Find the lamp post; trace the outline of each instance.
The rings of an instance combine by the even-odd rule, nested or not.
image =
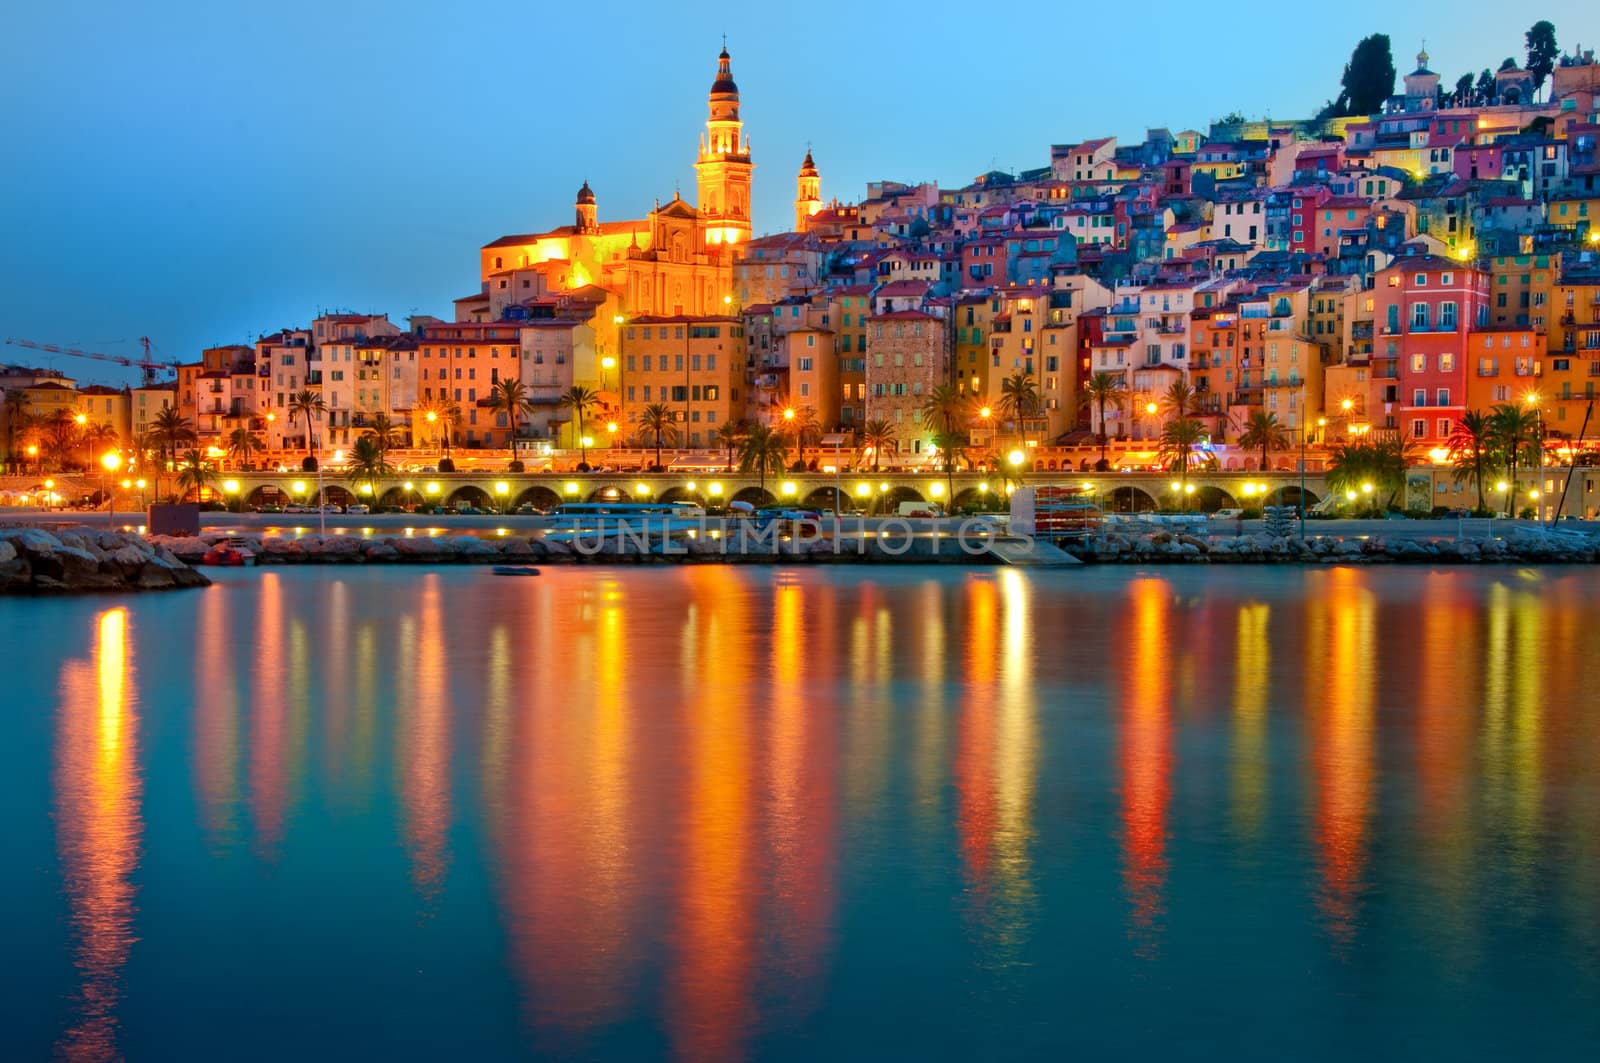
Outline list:
[[[1152,430],[1155,427],[1154,422],[1159,409],[1158,405],[1154,401],[1146,402],[1144,409],[1147,414],[1152,420]],[[1153,433],[1151,439],[1156,438]]]
[[[30,459],[37,459],[39,454],[39,449],[37,445],[29,444],[26,449],[26,453]],[[42,462],[38,462],[36,470],[36,474],[42,473]]]
[[[786,425],[786,429],[793,424],[797,412],[791,407],[787,407],[781,412]],[[797,455],[797,461],[803,458],[799,442],[797,437],[796,453]]]
[[[107,474],[106,478],[108,502],[108,526],[114,527],[115,519],[115,500],[114,496],[115,484],[113,478],[114,474],[121,464],[121,455],[115,451],[109,451],[102,456],[101,463]]]
[[[1544,461],[1544,429],[1541,396],[1536,390],[1530,390],[1523,396],[1523,402],[1534,409],[1537,419],[1537,440],[1536,438],[1538,468],[1536,474],[1535,491],[1530,497],[1537,501],[1540,496],[1537,489],[1542,485]],[[1536,516],[1542,511],[1542,506],[1535,506]]]

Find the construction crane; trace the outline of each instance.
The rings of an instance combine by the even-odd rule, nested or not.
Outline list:
[[[158,374],[163,371],[177,372],[178,362],[159,362],[151,360],[149,337],[141,337],[139,341],[143,349],[143,358],[138,358],[101,353],[8,337],[4,342],[9,345],[63,355],[114,363],[126,367],[138,368],[141,372],[143,385],[148,386],[156,383]]]

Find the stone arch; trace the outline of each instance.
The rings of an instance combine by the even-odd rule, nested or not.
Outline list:
[[[895,513],[901,503],[908,502],[922,503],[927,501],[916,489],[905,485],[892,485],[888,491],[880,493],[877,502],[877,510],[882,513]]]
[[[962,512],[970,508],[985,510],[1004,508],[1002,502],[1004,495],[993,490],[984,491],[976,487],[968,487],[958,490],[951,500],[950,512]]]
[[[1268,494],[1269,504],[1294,506],[1300,504],[1301,497],[1301,489],[1298,483],[1289,483],[1272,488]],[[1305,505],[1309,506],[1317,504],[1321,499],[1308,487],[1304,491]]]
[[[320,499],[321,504],[333,504],[341,506],[347,506],[358,501],[357,495],[348,487],[342,484],[324,483],[319,496],[313,496]]]
[[[561,496],[555,491],[548,487],[541,485],[535,485],[525,489],[514,498],[514,508],[524,505],[531,505],[541,512],[547,513],[552,511],[561,504]]]
[[[393,507],[402,508],[417,501],[419,496],[415,488],[408,492],[403,485],[393,485],[384,490],[378,499],[378,508],[384,508]]]
[[[584,501],[591,503],[612,502],[625,502],[630,500],[629,494],[624,486],[613,484],[600,486],[591,491]]]
[[[1123,484],[1106,491],[1104,507],[1107,512],[1143,512],[1154,511],[1157,507],[1157,499],[1141,487]]]
[[[1203,512],[1213,512],[1223,508],[1242,508],[1236,498],[1224,488],[1209,484],[1199,484],[1192,500],[1191,508]]]
[[[697,489],[692,490],[683,484],[665,489],[657,496],[657,500],[663,503],[687,503],[701,506],[705,506],[705,499],[702,493]]]
[[[848,491],[841,488],[836,491],[835,486],[827,485],[813,490],[803,498],[802,503],[806,508],[819,509],[831,509],[840,514],[856,508],[853,500]]]
[[[282,505],[291,500],[286,486],[273,483],[265,483],[256,486],[244,496],[243,503],[246,508],[255,508],[270,504]]]
[[[776,497],[770,492],[758,486],[753,485],[744,487],[734,494],[730,501],[746,502],[756,507],[772,505],[777,501]]]
[[[467,484],[456,487],[445,498],[445,505],[455,505],[466,504],[485,509],[491,509],[496,508],[489,493],[477,485]]]

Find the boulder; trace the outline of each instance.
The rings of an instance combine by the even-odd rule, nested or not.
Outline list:
[[[386,542],[379,542],[367,545],[364,552],[368,561],[385,562],[397,560],[400,556],[399,551],[393,546]]]

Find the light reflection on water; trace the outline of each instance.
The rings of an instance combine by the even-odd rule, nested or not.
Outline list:
[[[55,662],[51,801],[70,984],[19,984],[23,1042],[76,1059],[188,1055],[272,1014],[243,1056],[290,1049],[297,1029],[393,1057],[430,1056],[442,1029],[457,1031],[465,1055],[721,1059],[876,1054],[1025,1056],[1048,1050],[1156,1049],[1201,1030],[1223,1039],[1247,1021],[1260,1048],[1332,1057],[1401,1024],[1459,1052],[1555,1049],[1594,1035],[1600,872],[1600,703],[1583,669],[1600,645],[1595,575],[1336,569],[1236,573],[782,570],[706,566],[671,570],[552,570],[538,580],[498,580],[468,570],[232,572],[209,591],[128,602],[3,603],[6,619],[39,610],[26,659]],[[998,1023],[1012,1033],[1001,1049],[981,1034]]]

